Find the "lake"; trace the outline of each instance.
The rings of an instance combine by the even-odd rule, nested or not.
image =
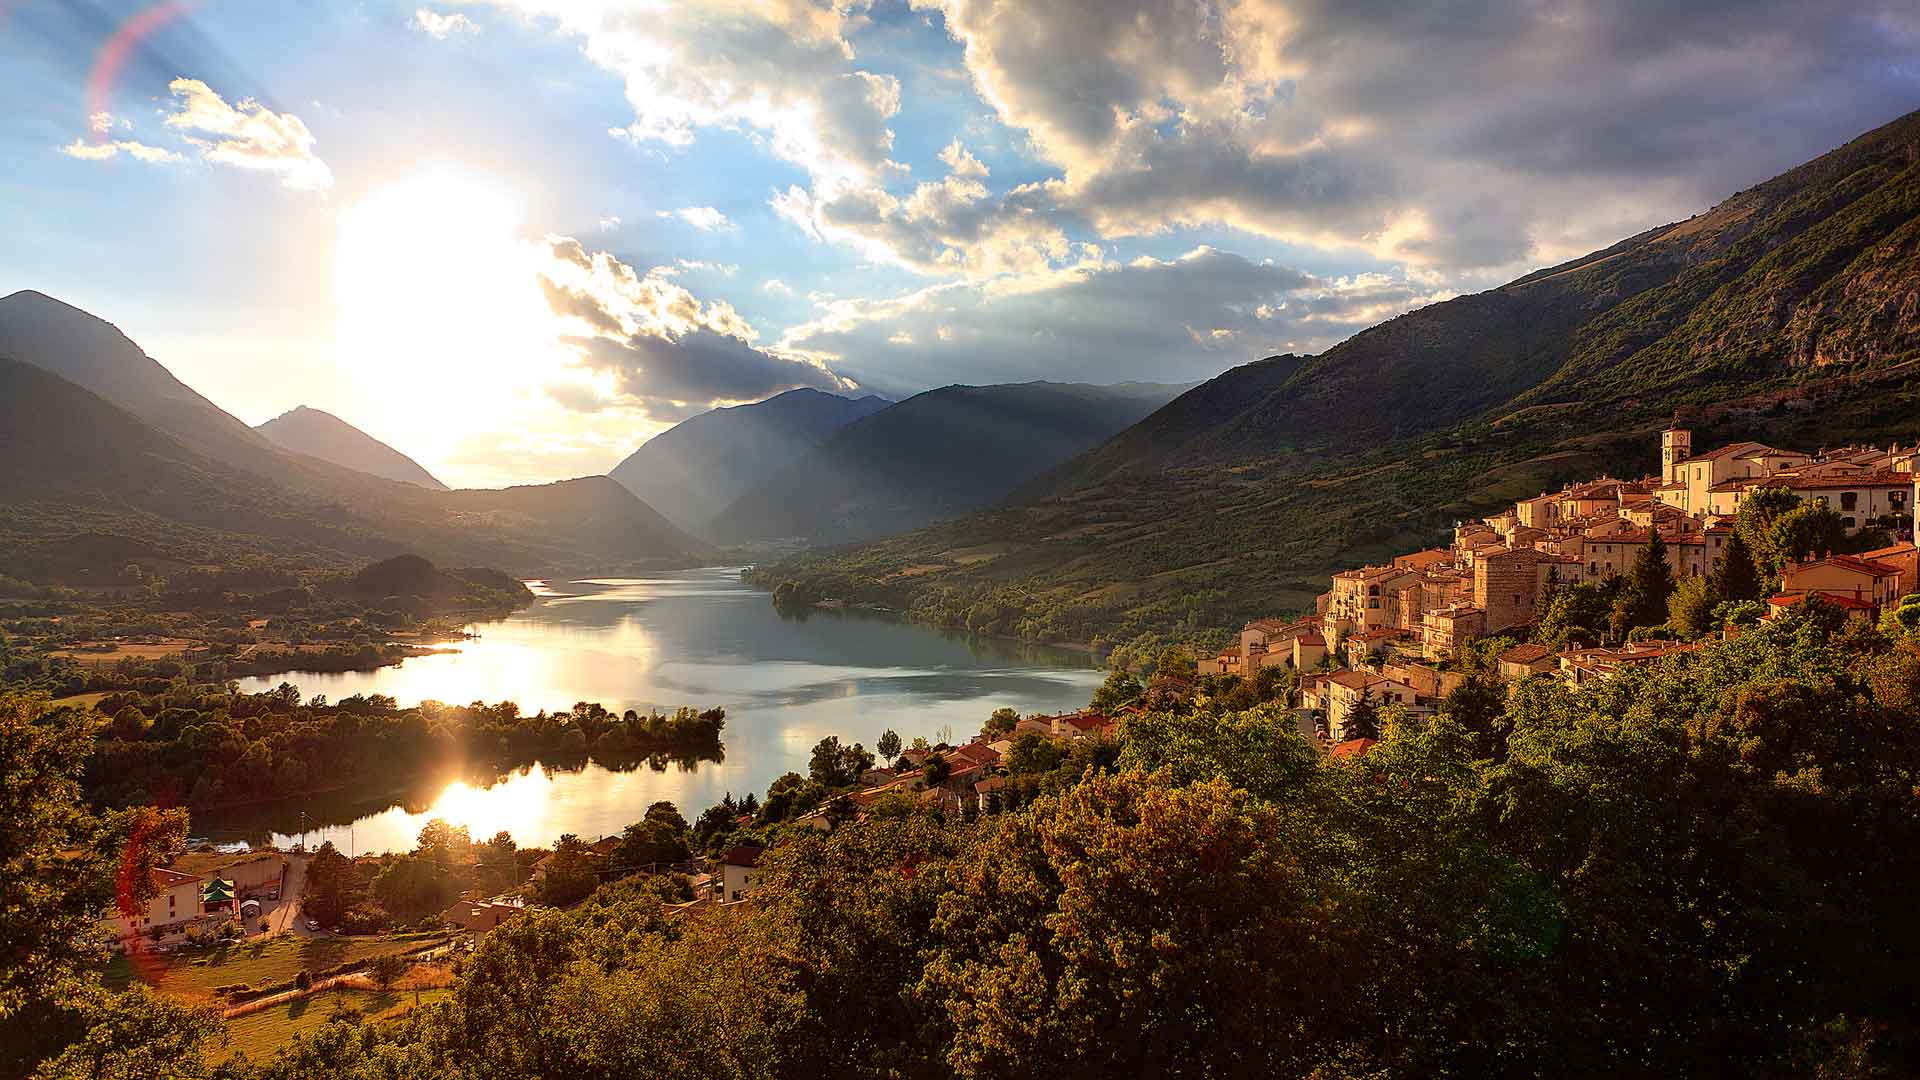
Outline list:
[[[301,811],[309,814],[308,845],[331,839],[342,851],[410,850],[422,824],[436,816],[467,827],[477,840],[507,829],[521,844],[547,846],[565,832],[592,839],[621,831],[657,799],[672,800],[690,820],[726,795],[763,794],[768,783],[787,771],[806,772],[811,748],[827,734],[871,748],[889,727],[904,739],[965,740],[998,707],[1050,714],[1084,707],[1105,676],[1084,653],[965,636],[864,613],[814,612],[803,618],[777,614],[767,593],[742,584],[737,568],[709,568],[650,576],[532,585],[540,599],[503,621],[475,624],[456,650],[369,672],[291,674],[243,680],[242,689],[258,692],[289,682],[334,701],[357,693],[390,695],[405,707],[427,699],[453,703],[516,701],[526,713],[596,701],[615,711],[724,706],[724,761],[617,772],[594,765],[573,773],[534,766],[486,786],[454,781],[428,796],[355,817],[326,809],[325,801],[261,811],[244,820],[195,821],[195,833],[293,844]]]

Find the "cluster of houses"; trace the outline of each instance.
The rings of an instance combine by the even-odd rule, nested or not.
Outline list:
[[[287,858],[278,852],[264,852],[220,861],[220,865],[201,874],[159,867],[149,870],[154,893],[143,905],[130,902],[116,906],[103,920],[122,941],[144,935],[162,937],[182,933],[196,922],[259,914],[261,899],[277,900],[285,877]]]
[[[1248,622],[1236,646],[1200,663],[1200,674],[1247,674],[1274,665],[1304,672],[1302,710],[1316,713],[1322,736],[1343,743],[1353,706],[1363,699],[1401,706],[1413,714],[1430,711],[1462,678],[1445,664],[1466,641],[1527,626],[1537,618],[1550,586],[1599,581],[1628,572],[1657,531],[1676,577],[1710,574],[1732,531],[1742,500],[1757,488],[1780,488],[1835,511],[1848,536],[1872,526],[1910,537],[1915,503],[1920,497],[1920,447],[1851,447],[1811,454],[1742,441],[1694,456],[1690,431],[1675,426],[1662,433],[1660,473],[1635,480],[1602,478],[1522,500],[1490,517],[1456,526],[1452,545],[1398,556],[1388,564],[1338,572],[1311,616]],[[1787,566],[1769,608],[1774,612],[1814,594],[1866,617],[1913,591],[1920,576],[1920,549],[1904,540],[1876,550]],[[1614,647],[1551,651],[1540,645],[1517,645],[1498,658],[1504,676],[1556,673],[1578,687],[1628,665],[1653,661],[1692,646],[1670,641],[1645,641]]]

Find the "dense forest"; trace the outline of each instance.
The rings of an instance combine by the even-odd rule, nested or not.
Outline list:
[[[1920,882],[1920,636],[1874,628],[1815,602],[1733,637],[1576,691],[1539,676],[1493,694],[1470,682],[1423,727],[1383,708],[1381,741],[1363,756],[1322,759],[1283,708],[1227,693],[1153,702],[1121,722],[1116,753],[1094,757],[1019,808],[965,823],[906,800],[883,801],[829,832],[778,831],[753,902],[669,918],[670,881],[643,877],[601,887],[576,911],[536,910],[491,933],[463,966],[454,999],[387,1026],[334,1025],[267,1066],[209,1066],[198,1074],[266,1077],[1091,1076],[1883,1075],[1920,1066],[1911,972],[1920,954],[1909,898]],[[19,832],[18,822],[92,823],[73,784],[99,720],[14,699],[4,711],[9,853],[63,841]],[[48,1076],[85,1075],[69,1063],[137,1060],[144,1029],[105,1018],[69,1030],[69,1045],[35,1045]],[[12,988],[22,1007],[92,1017],[80,966],[67,983]],[[19,758],[36,752],[68,781],[37,784]],[[191,1062],[191,1027],[168,1027],[168,1050]]]
[[[614,713],[595,703],[578,703],[569,710],[524,715],[514,702],[452,706],[430,701],[404,710],[385,695],[352,696],[330,704],[321,696],[304,702],[296,686],[284,682],[275,692],[242,695],[220,686],[191,686],[151,694],[134,691],[106,695],[96,706],[110,720],[88,763],[85,779],[88,795],[103,805],[186,805],[203,809],[339,790],[375,792],[412,781],[441,781],[450,771],[491,781],[507,770],[540,761],[562,768],[594,761],[616,769],[720,757],[724,710],[683,708],[672,714]]]

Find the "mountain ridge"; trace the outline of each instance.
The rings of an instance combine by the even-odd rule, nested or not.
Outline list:
[[[1182,387],[1135,383],[1110,386],[1040,381],[979,386],[956,384],[929,390],[850,423],[716,516],[709,528],[716,540],[735,543],[801,538],[816,543],[839,543],[911,528],[995,503],[1034,477],[1139,419],[1179,391]]]
[[[0,538],[23,544],[75,529],[114,534],[117,523],[135,527],[146,537],[190,537],[205,552],[220,547],[251,548],[333,562],[410,550],[450,564],[490,564],[515,572],[594,571],[696,561],[711,553],[706,545],[680,531],[619,485],[601,476],[487,492],[443,492],[369,475],[306,455],[285,451],[180,382],[109,322],[41,293],[23,290],[0,300],[0,356],[13,362],[6,374],[14,396],[0,440],[7,448],[4,487],[33,502],[0,520]],[[68,414],[89,416],[91,444],[75,443],[72,433],[52,420]],[[123,443],[130,459],[116,466],[112,456]],[[592,526],[569,534],[566,530],[582,521]]]
[[[694,416],[651,438],[607,473],[687,532],[698,533],[731,502],[758,484],[766,475],[790,462],[847,424],[893,404],[875,395],[852,398],[800,387],[751,404],[719,408]]]
[[[1486,291],[1430,305],[1365,330],[1314,357],[1243,365],[1203,385],[1025,489],[1015,503],[845,551],[807,555],[756,569],[761,580],[795,578],[813,593],[898,606],[931,621],[1045,640],[1084,641],[1236,625],[1239,619],[1309,606],[1329,571],[1444,540],[1452,524],[1519,496],[1606,470],[1641,476],[1652,459],[1645,435],[1680,413],[1696,424],[1695,443],[1753,437],[1788,445],[1920,435],[1920,397],[1906,363],[1920,356],[1920,111],[1900,118],[1696,214]]]
[[[431,490],[446,491],[448,487],[410,457],[329,412],[300,405],[254,428],[281,448],[384,479],[413,484]]]

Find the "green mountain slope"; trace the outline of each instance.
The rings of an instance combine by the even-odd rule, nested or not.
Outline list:
[[[950,386],[926,392],[847,425],[789,467],[774,473],[713,520],[708,534],[723,542],[800,538],[816,543],[837,543],[902,531],[994,504],[1040,474],[1097,444],[1149,414],[1179,392],[1181,387],[1143,384],[1100,386],[1036,382],[993,386]]]
[[[411,458],[330,413],[305,406],[300,406],[258,426],[255,430],[283,449],[316,458],[375,477],[409,483],[431,490],[446,490],[446,486]]]
[[[711,410],[682,422],[649,440],[607,474],[682,528],[697,533],[729,505],[847,424],[885,408],[891,403],[874,395],[852,399],[801,387],[753,404]]]
[[[804,557],[763,569],[762,577],[805,579],[818,593],[900,605],[932,620],[1033,637],[1075,640],[1230,626],[1247,616],[1305,606],[1330,570],[1444,538],[1453,522],[1539,489],[1606,470],[1640,476],[1656,463],[1654,432],[1679,409],[1696,428],[1696,446],[1741,436],[1805,446],[1920,434],[1912,365],[1920,346],[1920,112],[1889,124],[1696,216],[1497,288],[1402,315],[1312,358],[1261,361],[1228,372],[1046,478],[1015,504],[841,553]]]

